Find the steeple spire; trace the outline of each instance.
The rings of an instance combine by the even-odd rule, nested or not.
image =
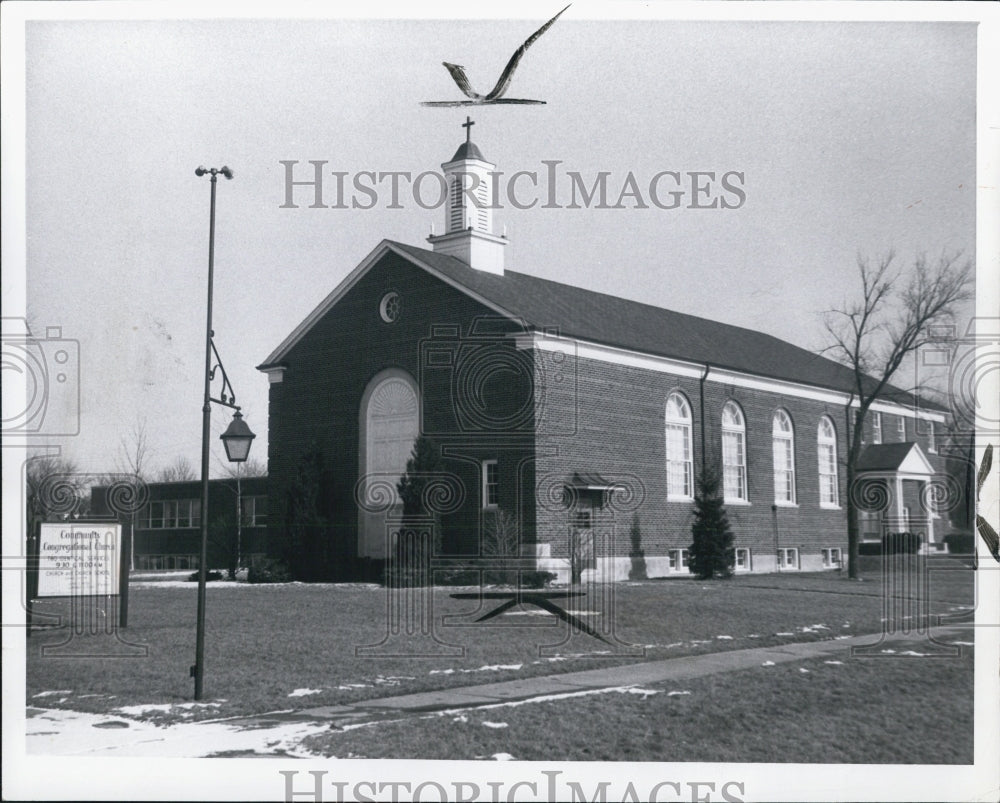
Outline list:
[[[448,192],[444,235],[431,235],[428,239],[434,251],[451,255],[463,260],[475,269],[502,275],[504,271],[503,249],[507,240],[492,233],[493,172],[495,165],[487,161],[480,150],[471,140],[471,127],[476,124],[468,115],[461,127],[465,128],[466,136],[450,161],[442,164]]]

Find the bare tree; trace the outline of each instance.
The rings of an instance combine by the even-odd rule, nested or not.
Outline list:
[[[932,265],[925,256],[918,257],[909,272],[893,268],[894,252],[890,251],[875,262],[859,255],[858,264],[862,292],[861,298],[829,312],[826,321],[826,328],[831,340],[830,352],[853,371],[852,404],[856,405],[846,461],[848,489],[848,575],[856,579],[859,535],[858,512],[851,490],[856,480],[856,466],[862,450],[863,429],[869,409],[876,400],[898,390],[890,383],[904,361],[932,339],[936,328],[952,320],[960,304],[972,298],[974,273],[971,259],[962,259],[961,253],[943,255]]]
[[[193,481],[198,479],[195,471],[187,457],[179,456],[171,463],[165,467],[160,469],[156,476],[158,482],[174,482]]]
[[[128,433],[120,438],[117,465],[121,473],[128,474],[135,478],[136,482],[145,482],[149,469],[148,465],[151,449],[149,443],[145,418],[137,418],[133,423]],[[130,539],[130,570],[135,570],[135,531],[137,523],[138,511],[133,511],[131,516]]]
[[[39,523],[54,517],[82,512],[88,490],[75,462],[68,458],[55,455],[41,455],[28,458],[26,465],[26,520],[28,537],[36,537]]]
[[[151,450],[148,437],[146,420],[137,418],[133,423],[128,433],[120,437],[117,461],[117,467],[120,473],[132,474],[141,479],[145,479],[149,471],[149,462]]]

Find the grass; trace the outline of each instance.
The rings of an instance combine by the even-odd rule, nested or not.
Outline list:
[[[566,699],[422,716],[419,722],[404,720],[310,737],[301,746],[323,756],[368,758],[475,759],[507,754],[517,759],[694,762],[741,762],[971,764],[973,759],[973,678],[971,650],[964,650],[961,659],[936,659],[916,657],[850,658],[835,665],[820,659],[737,671],[690,680],[679,686],[653,684],[632,692],[595,694]],[[919,652],[920,644],[898,647]]]
[[[878,572],[859,583],[829,574],[746,576],[727,581],[656,581],[615,585],[614,623],[619,640],[642,647],[625,655],[584,634],[575,634],[569,643],[542,650],[566,638],[566,629],[551,616],[506,615],[476,626],[455,626],[449,616],[466,625],[475,618],[479,601],[456,601],[448,595],[457,589],[434,589],[432,600],[435,629],[442,640],[465,652],[464,656],[415,657],[383,655],[367,657],[356,654],[357,647],[379,643],[386,635],[386,590],[373,586],[208,584],[205,699],[219,705],[186,715],[204,718],[348,703],[365,699],[646,660],[875,632],[881,629],[882,603]],[[124,647],[110,635],[72,635],[67,627],[35,632],[27,644],[27,702],[102,713],[122,705],[186,703],[194,694],[188,669],[194,661],[196,586],[192,583],[164,589],[148,583],[131,589],[129,625],[121,637],[148,650],[146,657],[121,657]],[[954,608],[973,604],[972,571],[937,572],[939,579],[931,584],[932,612],[955,614]],[[39,602],[38,612],[68,614],[65,601]],[[578,610],[595,610],[597,601],[589,597],[568,607]],[[317,693],[289,697],[302,688]],[[97,657],[72,657],[83,652],[97,653]],[[34,697],[49,690],[68,693]]]

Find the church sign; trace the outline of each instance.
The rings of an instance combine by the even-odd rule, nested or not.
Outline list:
[[[42,523],[40,529],[38,560],[38,597],[83,596],[101,596],[118,595],[121,546],[121,525],[116,523],[89,522]]]

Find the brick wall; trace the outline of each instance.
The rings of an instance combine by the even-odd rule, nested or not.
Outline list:
[[[643,501],[603,511],[597,526],[613,534],[614,554],[622,557],[618,575],[627,565],[632,511],[639,513],[643,547],[648,561],[664,568],[669,550],[689,547],[693,503],[666,499],[665,399],[674,390],[684,393],[692,410],[692,442],[695,473],[702,464],[700,380],[684,378],[585,358],[576,361],[576,399],[561,398],[563,420],[575,419],[575,435],[539,438],[537,464],[541,487],[537,521],[537,538],[548,544],[552,559],[567,558],[568,513],[557,504],[544,504],[546,478],[556,480],[575,471],[596,472],[608,480],[633,485]],[[721,462],[721,417],[724,404],[733,399],[743,410],[746,426],[748,505],[726,505],[737,547],[751,548],[754,570],[773,568],[776,546],[799,548],[803,568],[816,567],[823,547],[846,547],[845,429],[843,407],[800,398],[708,382],[704,385],[705,445],[712,458]],[[795,428],[796,507],[771,508],[775,501],[772,448],[772,417],[779,407],[789,412]],[[822,415],[830,416],[837,430],[840,509],[821,508],[819,498],[817,428]],[[550,419],[557,416],[555,396],[546,396]]]
[[[476,553],[482,517],[480,461],[497,458],[500,469],[500,506],[510,510],[518,510],[519,484],[533,485],[533,421],[529,404],[527,421],[516,417],[528,388],[506,380],[518,373],[501,370],[510,360],[499,359],[495,378],[486,377],[490,394],[488,410],[477,410],[486,420],[459,418],[453,369],[421,366],[421,342],[430,339],[433,327],[456,327],[458,331],[435,338],[435,348],[444,351],[480,347],[517,353],[505,333],[518,327],[508,322],[487,331],[471,332],[472,321],[496,313],[390,252],[374,265],[288,353],[282,382],[269,385],[269,493],[271,501],[271,552],[281,554],[285,503],[302,457],[314,448],[322,454],[328,471],[324,501],[331,524],[330,536],[337,559],[349,564],[357,555],[358,521],[354,493],[359,476],[359,419],[362,396],[371,379],[387,368],[402,369],[421,387],[424,429],[444,449],[446,469],[458,477],[467,497],[460,509],[441,518],[445,553]],[[390,289],[400,294],[402,311],[395,323],[385,323],[379,315],[379,301]],[[490,432],[491,421],[505,421],[513,416],[519,424]],[[532,509],[522,513],[533,530]],[[497,379],[507,391],[497,391]]]

